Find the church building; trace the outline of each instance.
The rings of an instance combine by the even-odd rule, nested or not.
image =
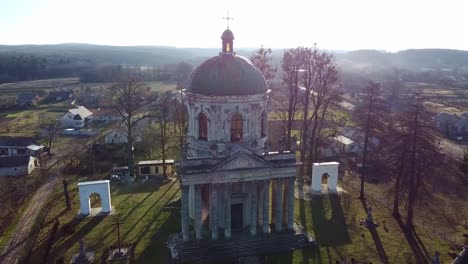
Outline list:
[[[282,232],[294,229],[294,191],[297,163],[294,149],[275,152],[271,152],[267,129],[267,106],[270,94],[263,73],[248,59],[234,53],[234,34],[229,28],[222,33],[222,48],[219,55],[206,60],[193,71],[187,90],[182,91],[188,112],[188,136],[183,151],[183,156],[178,169],[181,187],[181,227],[183,241],[206,239],[216,240],[221,239],[231,239],[236,232],[243,233],[249,232],[252,236],[274,232]]]

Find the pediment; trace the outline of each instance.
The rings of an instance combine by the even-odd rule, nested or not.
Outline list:
[[[269,162],[262,159],[246,153],[239,153],[234,156],[223,162],[215,167],[212,171],[219,171],[234,170],[245,169],[260,168],[271,167]]]

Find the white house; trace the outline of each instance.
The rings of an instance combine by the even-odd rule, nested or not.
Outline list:
[[[35,157],[28,155],[18,155],[16,156],[0,156],[0,177],[5,176],[26,176],[30,174],[33,170],[39,167],[39,160]]]
[[[115,121],[122,120],[122,117],[117,113],[115,109],[111,108],[99,108],[95,109],[92,109],[91,112],[93,113],[92,118],[93,122],[98,123],[107,123]]]
[[[60,118],[61,126],[65,127],[84,128],[86,124],[90,118],[93,113],[83,106],[78,106],[78,107],[71,109]]]
[[[104,140],[106,144],[115,144],[126,143],[128,142],[126,130],[122,127],[118,127],[110,132],[106,135]],[[142,138],[142,134],[141,129],[134,129],[133,132],[134,142],[141,142]]]

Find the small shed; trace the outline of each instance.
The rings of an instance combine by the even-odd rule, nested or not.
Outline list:
[[[149,160],[145,161],[140,161],[138,164],[138,174],[141,176],[148,176],[159,175],[163,174],[163,161],[161,160]],[[168,175],[172,174],[172,173],[174,166],[174,160],[165,160],[166,170],[166,174]]]

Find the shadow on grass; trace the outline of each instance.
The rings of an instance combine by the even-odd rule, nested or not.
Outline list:
[[[372,237],[377,251],[379,255],[379,257],[382,263],[387,264],[389,263],[388,257],[382,243],[378,234],[375,226],[370,226],[368,229],[371,234]],[[365,212],[369,212],[368,211],[367,201],[365,199],[361,199],[361,201],[363,208]]]
[[[151,238],[150,242],[136,260],[135,258],[135,263],[171,263],[170,258],[169,251],[166,246],[166,242],[170,234],[176,233],[180,232],[180,210],[172,210],[171,212],[164,221],[159,229]],[[154,216],[155,221],[159,216],[160,212]],[[142,239],[140,238],[137,243]]]
[[[395,218],[401,229],[410,247],[413,252],[415,257],[416,257],[417,263],[428,263],[429,261],[429,257],[426,249],[419,237],[416,233],[415,231],[408,231],[408,230],[402,220],[401,217],[395,217]]]
[[[324,196],[317,196],[312,198],[310,202],[315,239],[319,245],[328,246],[333,247],[351,243],[345,216],[341,203],[341,196],[334,194],[328,195],[330,202],[330,208],[325,209],[324,202]],[[331,209],[331,216],[328,220],[326,217],[327,211]]]
[[[60,257],[75,244],[98,225],[102,221],[108,216],[95,216],[87,223],[80,229],[75,232],[67,239],[58,245],[57,245],[51,250],[50,255],[51,257],[56,259]],[[73,227],[77,227],[82,220],[83,222],[83,218],[75,218],[67,224]],[[57,233],[57,237],[64,236],[64,226],[62,226]]]
[[[123,184],[115,186],[111,189],[117,194],[125,194],[146,193],[150,193],[158,191],[160,187],[165,186],[163,185],[171,184],[177,181],[172,181],[158,177],[154,177],[144,181],[137,181],[130,184]]]

